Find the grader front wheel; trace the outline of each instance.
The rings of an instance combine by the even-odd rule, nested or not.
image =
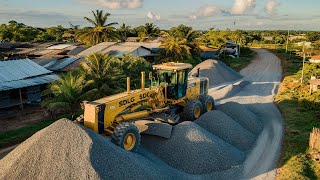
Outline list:
[[[140,143],[140,134],[138,129],[137,126],[132,123],[124,122],[126,123],[121,123],[115,130],[111,138],[111,141],[115,144],[119,146],[128,151],[136,152],[138,150]]]

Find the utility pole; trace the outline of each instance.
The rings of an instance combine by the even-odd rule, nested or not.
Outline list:
[[[303,45],[303,64],[302,71],[301,84],[303,84],[304,74],[305,61],[306,57],[305,48],[305,42]]]
[[[289,38],[290,36],[290,30],[288,30],[288,33],[286,45],[286,55],[288,51]]]

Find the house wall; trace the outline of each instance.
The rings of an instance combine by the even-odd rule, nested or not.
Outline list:
[[[4,91],[5,92],[0,92],[0,108],[1,108],[5,107],[10,106],[10,95],[9,97],[8,92]]]
[[[19,89],[13,89],[15,90],[4,91],[0,92],[0,109],[3,108],[7,108],[15,106],[20,105],[21,102],[20,99]],[[31,103],[35,102],[36,103],[40,103],[41,99],[41,89],[40,85],[36,86],[35,86],[23,88],[21,90],[22,97],[22,101],[24,104],[27,103]]]
[[[40,86],[31,86],[33,87],[28,87],[26,93],[26,95],[28,102],[40,102],[41,100],[41,93]]]
[[[139,57],[150,56],[152,54],[150,50],[143,48],[139,47],[141,48],[139,48],[131,53],[133,54],[131,55],[136,56],[141,56]]]

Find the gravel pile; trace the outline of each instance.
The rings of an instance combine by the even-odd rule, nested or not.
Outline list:
[[[224,113],[220,111],[212,111],[202,115],[200,118],[195,121],[195,123],[223,140],[228,143],[243,151],[248,151],[254,145],[256,136],[252,133],[245,129],[238,123],[232,119]]]
[[[203,77],[207,77],[209,80],[211,88],[213,86],[219,85],[223,83],[230,82],[238,80],[242,78],[242,76],[238,73],[223,63],[224,62],[213,60],[207,60],[197,65],[190,73],[191,77],[192,76],[196,75],[198,71],[197,71],[200,67],[200,76]]]
[[[263,124],[255,114],[249,110],[243,105],[233,102],[228,102],[217,107],[218,109],[226,114],[241,125],[243,127],[249,131],[256,135],[259,135],[261,132],[263,128]]]
[[[177,169],[190,174],[206,174],[219,171],[223,171],[231,168],[231,167],[240,165],[244,160],[245,156],[243,152],[222,140],[218,137],[209,132],[192,122],[184,122],[176,126],[175,125],[172,135],[170,139],[164,139],[152,136],[143,136],[142,146],[157,156],[171,166]]]
[[[207,177],[209,178],[220,177],[222,171],[234,171],[236,176],[239,172],[241,166],[245,159],[245,153],[227,142],[196,124],[192,122],[184,122],[174,127],[171,138],[167,139],[148,135],[144,135],[142,139],[142,147],[140,153],[132,153],[124,150],[111,143],[110,140],[80,126],[66,119],[62,119],[37,133],[24,142],[4,158],[0,160],[0,179],[179,179],[183,179]]]
[[[47,128],[37,133],[13,150],[10,154],[3,158],[0,162],[0,179],[77,179],[98,179],[98,175],[94,170],[90,163],[89,157],[90,151],[90,147],[92,142],[86,133],[85,133],[77,126],[66,120],[60,120]]]
[[[111,143],[109,140],[89,130],[85,130],[81,127],[68,120],[62,119],[45,129],[37,133],[20,145],[14,150],[0,161],[0,179],[143,179],[155,179],[155,177],[162,179],[174,179],[175,173],[163,168],[155,163],[148,160],[139,154],[127,152]]]

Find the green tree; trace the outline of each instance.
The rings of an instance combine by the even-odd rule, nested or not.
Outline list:
[[[2,24],[0,28],[0,41],[3,42],[10,42],[12,40],[13,36],[13,34],[9,28],[6,24]]]
[[[61,110],[70,113],[73,120],[76,112],[80,110],[80,103],[85,100],[89,100],[97,90],[95,89],[88,90],[88,89],[92,82],[86,81],[83,75],[78,74],[74,72],[69,72],[69,73],[62,75],[61,78],[55,81],[49,85],[49,89],[43,92],[43,95],[48,97],[42,101],[42,106],[53,112]]]
[[[139,36],[141,41],[142,41],[146,38],[154,37],[158,37],[160,32],[160,29],[155,25],[152,23],[147,23],[143,26],[138,27],[138,36]]]
[[[317,32],[308,32],[306,35],[307,40],[311,42],[313,42],[319,40],[320,40],[320,34]]]
[[[57,39],[53,36],[48,34],[48,33],[45,32],[43,33],[38,34],[34,40],[36,42],[51,42],[56,40]]]
[[[55,41],[59,42],[63,40],[63,35],[66,30],[65,28],[64,28],[60,25],[56,27],[51,27],[46,30],[48,35],[52,37],[54,37],[54,41]]]
[[[139,75],[143,70],[146,74],[147,74],[152,71],[152,64],[143,58],[141,57],[135,57],[129,54],[127,54],[122,57],[122,69],[125,76],[131,78],[131,87],[135,89],[139,89],[141,86],[141,79]]]
[[[86,59],[89,62],[85,62],[81,63],[81,68],[84,73],[85,73],[86,77],[87,80],[93,82],[93,87],[94,87],[99,90],[96,94],[96,98],[99,98],[116,93],[120,84],[119,79],[123,78],[121,66],[121,63],[118,58],[115,57],[110,55],[106,55],[99,53],[94,53],[94,54],[87,56]]]
[[[315,50],[320,50],[320,40],[317,41],[312,43],[312,48]]]
[[[165,49],[161,52],[163,59],[162,61],[168,62],[169,61],[179,61],[185,59],[187,59],[191,57],[191,53],[190,51],[191,47],[188,46],[188,44],[187,39],[180,37],[182,36],[177,36],[177,34],[172,31],[168,31],[170,32],[162,32],[161,35],[166,38],[160,42],[162,43],[161,47]]]
[[[190,47],[191,53],[194,54],[201,50],[200,49],[199,46],[200,46],[200,42],[198,39],[201,35],[202,34],[198,31],[194,31],[192,27],[189,27],[182,24],[177,27],[173,27],[170,31],[171,31],[171,33],[180,38],[186,40],[186,45]]]
[[[123,43],[124,42],[127,40],[127,35],[130,33],[131,29],[130,30],[131,26],[127,26],[124,22],[119,28],[118,30],[120,35],[120,39]]]
[[[94,15],[94,19],[88,18],[89,17],[85,17],[83,18],[94,26],[95,27],[85,28],[77,32],[76,35],[79,41],[83,42],[89,45],[93,45],[98,44],[102,42],[119,39],[118,38],[115,32],[115,27],[114,29],[113,25],[119,24],[115,22],[111,23],[107,23],[108,17],[112,14],[108,13],[103,13],[103,10],[96,10],[96,12],[92,11],[93,15]]]
[[[11,21],[7,24],[4,24],[0,25],[0,41],[9,42],[29,42],[34,41],[34,40],[41,32],[41,31],[35,28],[28,26],[24,25],[26,24],[15,22],[17,21]]]
[[[247,43],[247,33],[241,30],[237,30],[233,32],[231,36],[231,40],[232,40],[236,43],[242,45],[248,44]]]
[[[203,43],[207,46],[211,48],[222,48],[225,44],[228,38],[229,38],[227,32],[225,32],[217,30],[211,30],[204,34],[201,39]]]

